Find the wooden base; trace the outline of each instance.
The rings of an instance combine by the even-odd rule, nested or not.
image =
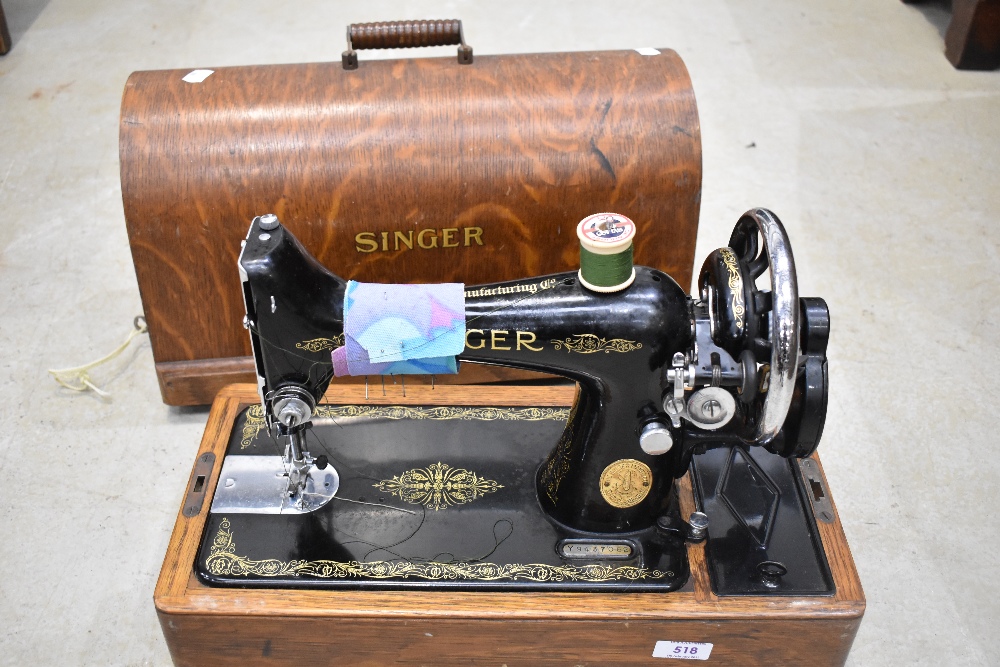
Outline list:
[[[211,404],[220,390],[233,383],[252,383],[257,380],[253,357],[239,357],[155,363],[155,367],[164,403],[175,406],[204,405]],[[462,363],[459,374],[431,376],[410,375],[406,380],[410,385],[432,384],[453,385],[487,384],[501,382],[526,382],[562,379],[549,374],[482,364]],[[371,390],[381,394],[383,381],[378,377],[345,376],[332,379],[333,385],[370,383]],[[399,381],[387,377],[386,382],[392,384]]]
[[[193,566],[208,511],[208,503],[192,518],[179,513],[153,598],[169,649],[176,665],[352,665],[508,665],[647,665],[661,662],[651,657],[657,640],[713,643],[710,665],[843,665],[866,607],[862,588],[839,520],[817,524],[837,589],[833,597],[716,597],[711,591],[702,544],[688,546],[693,578],[684,590],[670,594],[602,593],[466,593],[423,591],[331,591],[209,588],[193,575]],[[572,403],[574,387],[508,387],[410,386],[404,397],[398,384],[365,396],[364,386],[335,386],[325,396],[330,403],[563,406]],[[198,456],[211,451],[221,463],[235,417],[244,406],[258,401],[254,386],[241,385],[224,388],[213,405]],[[682,511],[686,517],[694,507],[689,479],[680,480]],[[207,481],[207,499],[212,497],[221,465],[216,465]]]

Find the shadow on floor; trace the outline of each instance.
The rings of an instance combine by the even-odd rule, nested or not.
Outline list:
[[[0,0],[6,19],[14,48],[20,39],[33,24],[48,5],[51,0]]]
[[[946,33],[952,17],[951,4],[951,0],[909,0],[907,3],[925,16],[928,21],[937,29],[943,40]]]

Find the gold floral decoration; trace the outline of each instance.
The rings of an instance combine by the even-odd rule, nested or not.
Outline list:
[[[536,407],[516,408],[494,407],[440,406],[425,407],[415,406],[322,405],[315,408],[314,417],[339,419],[350,418],[379,418],[397,420],[409,419],[418,420],[543,421],[547,420],[560,421],[566,420],[569,414],[569,409],[564,407]],[[240,443],[241,449],[247,449],[265,426],[264,412],[260,404],[250,406],[247,410]]]
[[[569,415],[563,432],[555,448],[547,461],[541,474],[540,481],[552,503],[557,503],[559,485],[570,470],[570,455],[572,450],[576,411],[579,404],[579,398],[574,403]]]
[[[568,408],[531,407],[525,408],[442,406],[423,407],[415,406],[386,406],[352,405],[335,406],[326,405],[317,407],[315,417],[340,418],[380,418],[398,420],[408,419],[417,420],[446,420],[519,421],[565,420],[569,412]]]
[[[484,495],[492,493],[504,487],[498,483],[462,468],[453,468],[449,465],[438,462],[422,469],[411,469],[389,480],[382,480],[373,486],[384,492],[388,492],[411,504],[419,504],[434,510],[439,510],[454,505],[469,503]]]
[[[551,340],[557,351],[565,348],[567,352],[575,352],[583,354],[589,354],[602,352],[607,353],[614,352],[625,353],[637,350],[642,348],[642,343],[623,339],[606,339],[593,334],[577,334],[561,340]]]
[[[393,561],[375,561],[369,562],[321,560],[301,560],[283,561],[275,559],[254,560],[238,555],[229,520],[224,517],[205,561],[209,573],[215,576],[236,577],[293,577],[306,576],[320,578],[415,579],[443,581],[465,580],[486,581],[583,582],[638,581],[673,577],[673,572],[629,566],[618,566],[602,564],[572,565],[525,564],[499,564],[484,562],[460,562],[456,563]]]
[[[341,347],[345,344],[344,338],[344,334],[339,334],[329,338],[321,337],[296,343],[296,348],[305,350],[313,353],[325,350],[330,350]]]
[[[742,330],[744,326],[743,317],[745,313],[745,308],[743,300],[743,294],[742,279],[737,264],[737,260],[735,255],[728,247],[721,249],[721,256],[728,272],[728,286],[731,292],[731,305],[736,324],[738,329]]]
[[[246,416],[242,432],[242,438],[240,443],[241,449],[245,449],[250,446],[259,433],[265,426],[265,422],[263,409],[260,404],[250,405],[246,412]]]

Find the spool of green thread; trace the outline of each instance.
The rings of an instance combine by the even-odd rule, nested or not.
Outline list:
[[[580,282],[590,290],[603,293],[610,293],[622,290],[631,285],[635,278],[635,272],[633,264],[633,241],[636,229],[634,222],[625,216],[613,213],[599,213],[587,217],[578,224],[577,233],[580,243],[581,260],[579,274]]]

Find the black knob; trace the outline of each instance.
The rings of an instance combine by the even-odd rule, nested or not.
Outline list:
[[[830,332],[830,312],[824,299],[816,297],[800,297],[802,341],[802,350],[803,354],[825,355]]]
[[[757,570],[761,578],[762,583],[769,588],[777,588],[781,577],[787,574],[787,569],[783,564],[773,561],[765,561],[758,564]]]

